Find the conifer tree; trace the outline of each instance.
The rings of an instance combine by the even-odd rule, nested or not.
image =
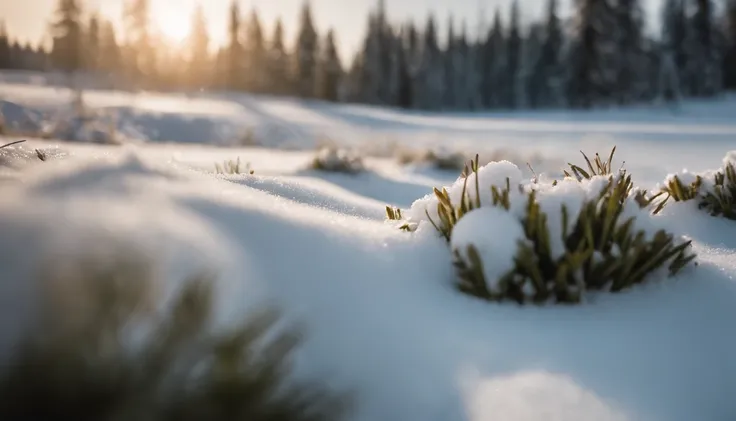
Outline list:
[[[714,21],[714,8],[712,0],[694,0],[695,11],[689,21],[686,44],[687,59],[685,84],[689,93],[697,97],[710,97],[718,94],[722,88],[721,55],[717,44],[716,29]]]
[[[85,68],[89,70],[99,70],[100,40],[100,34],[99,19],[97,15],[93,14],[90,18],[87,29],[84,46]]]
[[[511,7],[511,12],[509,33],[508,40],[506,44],[506,61],[505,63],[506,73],[503,78],[505,88],[505,94],[504,107],[511,109],[518,108],[521,104],[522,94],[520,73],[522,41],[520,32],[519,11],[519,7],[518,0],[514,0]]]
[[[444,58],[443,104],[444,108],[456,109],[458,105],[456,98],[458,91],[458,87],[456,83],[456,74],[461,74],[463,70],[458,68],[459,62],[458,52],[456,48],[456,42],[454,30],[454,20],[451,14],[448,20],[445,55],[444,53]]]
[[[505,38],[503,32],[503,25],[501,19],[500,10],[496,9],[492,26],[484,43],[482,48],[481,80],[483,103],[484,107],[489,108],[497,108],[503,105],[504,80],[506,64],[505,47]]]
[[[206,19],[201,5],[197,5],[193,13],[192,18],[191,30],[189,40],[189,47],[188,80],[188,84],[190,88],[201,88],[207,86],[209,82],[209,69],[210,69],[208,52],[209,44],[209,37],[207,29]]]
[[[121,64],[121,54],[120,47],[118,43],[113,25],[110,21],[102,21],[100,32],[100,41],[98,65],[100,69],[111,73],[120,71]]]
[[[413,102],[413,81],[411,65],[411,52],[408,43],[407,35],[409,34],[409,26],[404,26],[400,32],[398,42],[397,55],[398,73],[396,99],[396,105],[405,109],[411,109]]]
[[[11,68],[11,61],[10,44],[6,28],[5,22],[2,20],[0,20],[0,69],[7,69]]]
[[[726,23],[724,33],[725,37],[724,70],[724,81],[726,89],[736,90],[736,0],[728,0],[725,10],[726,12]]]
[[[155,63],[155,54],[149,29],[150,7],[149,0],[130,0],[125,4],[124,13],[124,20],[126,24],[126,39],[125,58],[124,62],[126,66],[130,66],[128,72],[130,77],[138,84],[144,83],[144,79],[150,79],[155,77],[156,64]]]
[[[317,94],[318,98],[333,102],[337,102],[340,98],[340,87],[342,75],[342,68],[335,44],[334,31],[330,29],[323,44],[320,59],[319,66]]]
[[[252,8],[246,27],[246,34],[244,43],[245,55],[245,78],[247,89],[252,92],[263,92],[266,87],[266,82],[265,73],[267,61],[267,57],[263,32],[260,19],[256,10]]]
[[[268,64],[268,69],[269,91],[278,94],[286,94],[291,93],[291,82],[289,78],[289,58],[284,44],[283,25],[281,19],[278,19],[274,27],[274,31],[270,44]]]
[[[54,43],[53,54],[55,66],[62,70],[69,72],[74,72],[80,69],[83,63],[82,48],[81,7],[77,0],[59,0],[56,12],[56,18],[52,24],[52,31]]]
[[[669,88],[681,93],[683,80],[686,74],[687,56],[686,45],[688,21],[685,9],[685,0],[666,0],[664,6],[662,32],[662,58],[661,65],[669,68],[659,70],[663,72],[672,72],[676,73],[667,77],[672,81],[676,79],[678,86]]]
[[[299,31],[295,50],[295,68],[294,75],[297,95],[304,98],[309,98],[314,96],[315,90],[315,85],[316,67],[318,55],[319,43],[318,37],[313,22],[311,8],[309,0],[305,0],[301,10]]]
[[[381,76],[381,62],[382,58],[381,53],[381,31],[378,18],[375,13],[370,12],[368,16],[368,22],[366,34],[363,45],[360,78],[356,93],[362,102],[370,104],[381,104],[383,100],[380,85],[385,83]]]
[[[417,103],[419,108],[430,110],[436,110],[440,108],[442,104],[443,84],[443,77],[442,54],[438,44],[437,37],[436,27],[433,15],[430,14],[424,34],[424,38],[418,72],[418,83],[419,87],[416,92]]]
[[[233,0],[230,7],[229,16],[227,62],[227,84],[229,89],[237,90],[243,88],[242,77],[243,53],[242,45],[240,39],[240,12],[237,0]]]
[[[548,0],[546,21],[544,31],[544,39],[534,73],[535,81],[535,99],[535,103],[542,107],[557,107],[563,105],[564,101],[563,84],[563,73],[562,58],[563,36],[561,24],[558,15],[558,0]]]
[[[615,10],[616,16],[616,25],[618,37],[617,48],[618,65],[616,78],[617,82],[616,94],[618,103],[623,106],[644,99],[649,84],[646,65],[648,61],[644,51],[644,13],[639,0],[618,0]]]
[[[571,105],[577,108],[590,108],[597,105],[604,105],[612,103],[616,87],[616,51],[615,14],[607,0],[575,0],[575,11],[577,23],[572,51],[568,60],[570,64],[570,73],[568,83],[568,99]]]

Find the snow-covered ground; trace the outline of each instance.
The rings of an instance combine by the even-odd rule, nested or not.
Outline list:
[[[450,185],[458,174],[399,164],[390,154],[398,147],[426,148],[441,145],[471,153],[501,152],[519,157],[523,177],[531,176],[523,160],[531,160],[536,171],[556,175],[566,161],[581,162],[578,150],[608,152],[613,145],[638,184],[649,188],[683,167],[696,172],[719,167],[726,152],[736,148],[736,99],[682,106],[678,113],[658,108],[582,113],[545,112],[516,114],[423,114],[360,106],[344,106],[240,95],[204,94],[194,96],[87,91],[84,106],[97,111],[114,112],[116,124],[130,142],[122,147],[35,139],[0,151],[0,357],[6,353],[33,317],[33,274],[42,259],[133,246],[155,257],[171,282],[202,268],[216,268],[219,274],[218,316],[222,324],[261,302],[276,302],[290,319],[306,324],[309,336],[298,356],[300,373],[316,376],[356,395],[357,405],[352,421],[443,421],[612,420],[679,421],[736,419],[736,280],[736,222],[710,217],[687,206],[673,206],[655,218],[657,224],[693,239],[699,265],[685,270],[676,278],[640,286],[621,294],[595,295],[576,307],[489,304],[460,294],[453,289],[454,272],[446,243],[429,228],[409,234],[384,221],[386,204],[406,209],[436,186]],[[0,82],[4,111],[13,107],[42,121],[68,112],[69,92],[50,86]],[[314,145],[325,139],[364,151],[366,172],[355,175],[309,171]],[[255,169],[255,175],[215,175],[215,163],[238,158]],[[231,147],[249,130],[255,131],[260,147]],[[34,148],[47,152],[47,162],[38,161]],[[0,136],[0,144],[19,139]]]

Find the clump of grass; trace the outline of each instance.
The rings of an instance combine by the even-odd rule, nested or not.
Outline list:
[[[347,151],[333,146],[327,146],[319,149],[316,155],[310,164],[310,168],[319,171],[347,173],[348,174],[356,174],[364,171],[365,169],[362,159],[358,156]]]
[[[248,162],[244,167],[241,163],[240,156],[235,161],[231,160],[227,160],[220,164],[215,162],[215,170],[217,174],[222,174],[237,175],[245,173],[252,175],[254,174],[254,170],[252,170]]]
[[[677,202],[683,202],[697,200],[698,208],[707,212],[712,216],[721,216],[731,220],[736,220],[736,167],[733,162],[726,162],[722,169],[712,174],[712,180],[707,180],[701,175],[697,175],[692,182],[685,182],[677,175],[670,177],[660,191],[653,199],[662,196],[666,197],[657,204],[655,213],[661,212],[670,200]]]
[[[461,171],[465,165],[467,157],[462,154],[457,152],[449,153],[439,153],[432,150],[415,151],[404,149],[397,152],[397,159],[400,164],[405,165],[413,163],[428,164],[434,168],[440,170]]]
[[[112,265],[85,264],[50,268],[42,274],[45,293],[41,302],[38,334],[30,337],[0,373],[0,420],[145,420],[156,421],[179,420],[204,421],[259,420],[268,421],[297,420],[310,421],[342,419],[347,407],[344,397],[333,395],[316,383],[295,383],[290,381],[290,356],[302,338],[297,330],[277,331],[278,314],[268,309],[246,320],[228,332],[215,335],[210,329],[213,307],[212,276],[195,276],[185,283],[166,314],[157,313],[152,297],[152,266],[132,260]],[[130,341],[132,328],[144,333],[142,340]]]
[[[474,245],[469,245],[466,250],[452,250],[457,276],[457,287],[461,292],[490,301],[512,300],[520,304],[527,302],[544,303],[551,301],[559,303],[579,303],[585,290],[618,292],[645,281],[650,274],[664,267],[673,276],[696,258],[690,253],[691,241],[677,241],[673,235],[663,230],[650,235],[634,226],[636,217],[624,218],[623,211],[630,199],[641,203],[630,176],[622,169],[613,175],[611,164],[614,149],[606,162],[598,156],[591,162],[584,154],[589,170],[571,164],[571,172],[566,175],[581,180],[602,176],[609,180],[597,196],[583,202],[580,213],[574,219],[566,206],[562,205],[560,221],[550,221],[540,205],[537,190],[518,186],[519,194],[514,194],[508,178],[504,187],[492,186],[488,204],[510,210],[513,197],[527,197],[520,221],[526,238],[518,243],[512,269],[497,280],[485,280],[482,257]],[[469,186],[466,176],[459,203],[453,203],[447,190],[434,189],[439,220],[435,221],[426,210],[427,220],[450,243],[454,227],[463,216],[482,206],[478,180],[478,157],[464,171],[466,175],[474,173],[474,186]],[[549,225],[559,222],[562,227],[561,236],[564,252],[558,256],[552,251]],[[469,188],[476,190],[474,197],[469,194]]]

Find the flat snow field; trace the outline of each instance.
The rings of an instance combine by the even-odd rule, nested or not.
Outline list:
[[[669,207],[651,222],[693,239],[699,262],[672,279],[658,279],[620,294],[590,294],[581,306],[524,306],[486,303],[460,294],[453,289],[454,272],[448,247],[427,224],[411,235],[384,221],[385,204],[407,209],[435,187],[453,184],[458,174],[399,164],[390,154],[395,147],[442,147],[469,152],[502,151],[515,157],[523,178],[532,175],[524,161],[533,161],[535,171],[557,178],[565,162],[581,163],[579,151],[607,153],[613,145],[638,184],[649,189],[680,169],[698,171],[719,168],[727,151],[736,149],[736,99],[684,104],[677,110],[649,107],[634,110],[581,113],[546,112],[510,114],[422,114],[370,107],[315,104],[292,100],[220,94],[194,96],[87,91],[84,104],[93,110],[117,109],[116,124],[130,142],[122,147],[35,139],[0,151],[0,355],[5,357],[32,319],[35,294],[32,275],[42,259],[131,246],[156,258],[171,292],[186,275],[212,267],[219,273],[217,321],[224,325],[263,302],[277,303],[288,319],[305,325],[308,335],[297,355],[298,375],[317,377],[340,390],[352,391],[358,403],[350,421],[529,421],[534,420],[723,421],[736,419],[736,222],[710,217],[686,204]],[[68,92],[50,86],[0,82],[3,105],[43,121],[68,112]],[[323,138],[363,151],[367,172],[354,175],[307,171],[315,145]],[[255,170],[255,175],[216,175],[214,163],[239,158]],[[260,147],[235,147],[230,136],[252,130],[259,134]],[[37,160],[35,148],[47,153],[47,162]],[[19,139],[0,136],[0,145]]]

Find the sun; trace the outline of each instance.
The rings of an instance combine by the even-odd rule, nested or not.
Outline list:
[[[154,24],[157,30],[165,37],[175,42],[179,43],[184,42],[189,35],[190,29],[190,19],[185,15],[171,11],[167,11],[163,13],[156,13],[154,17]]]

